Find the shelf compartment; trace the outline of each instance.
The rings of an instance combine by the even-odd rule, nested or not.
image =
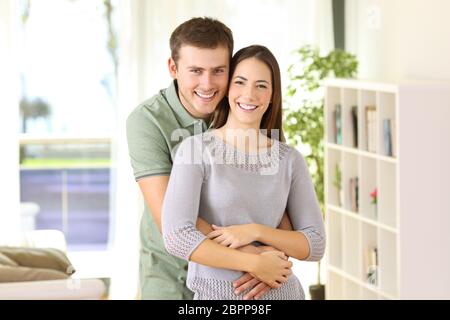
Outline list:
[[[343,153],[342,157],[343,159],[342,184],[343,191],[344,197],[344,207],[345,209],[353,212],[358,213],[358,206],[359,180],[358,176],[359,172],[359,160],[357,155],[349,153]]]
[[[379,179],[378,201],[377,205],[378,219],[381,223],[396,229],[397,223],[397,200],[397,175],[396,164],[391,163],[382,161],[379,161],[378,165]]]
[[[342,216],[340,213],[329,210],[327,228],[328,228],[327,232],[329,237],[328,246],[329,248],[328,253],[329,251],[328,257],[329,261],[328,261],[330,265],[338,268],[342,268],[342,248],[343,244],[342,233]]]
[[[360,161],[360,177],[359,181],[360,185],[359,190],[359,212],[362,216],[373,220],[377,220],[377,206],[372,203],[371,193],[377,188],[377,163],[375,159],[363,156],[361,156]]]
[[[347,279],[344,279],[344,299],[347,300],[359,300],[360,298],[360,291],[361,287],[356,283],[351,280]]]
[[[327,123],[326,130],[327,141],[332,143],[336,143],[336,128],[335,117],[334,113],[338,104],[342,106],[341,95],[341,89],[334,87],[327,87],[325,95],[325,105],[327,106],[326,115],[326,119]],[[341,130],[342,128],[342,121],[341,123]]]
[[[344,216],[343,219],[343,270],[348,274],[356,278],[357,280],[361,278],[360,274],[360,270],[359,266],[361,265],[360,256],[360,222],[353,218]]]
[[[333,183],[334,178],[336,175],[336,165],[342,173],[342,168],[341,153],[339,150],[331,149],[326,149],[327,154],[325,162],[328,177],[332,177],[332,179],[328,179],[326,185],[326,202],[333,205],[337,206],[341,206],[341,196],[338,189]]]
[[[377,287],[378,285],[379,272],[378,271],[378,253],[377,229],[375,226],[362,222],[361,227],[362,235],[360,256],[362,257],[361,270],[361,276],[360,278],[364,284],[365,283],[370,286]]]
[[[361,290],[361,300],[377,300],[379,299],[379,295],[375,292],[364,287],[362,287]]]
[[[354,89],[343,88],[341,92],[342,100],[342,117],[343,139],[343,145],[347,147],[353,148],[357,148],[357,142],[358,132],[357,128],[358,120],[357,122],[358,106],[358,91]]]
[[[330,271],[328,273],[328,279],[326,287],[326,299],[329,300],[342,300],[343,296],[343,288],[344,278],[340,275],[334,272]]]
[[[396,103],[396,95],[392,93],[378,92],[377,95],[377,104],[379,107],[378,137],[379,144],[378,146],[379,154],[390,157],[395,157],[397,152],[396,153],[397,139],[396,141],[397,133],[397,128]]]
[[[360,150],[368,151],[372,152],[377,153],[378,145],[377,123],[378,113],[376,93],[375,91],[365,90],[360,90],[358,97],[358,120],[361,119],[358,122],[358,146]],[[375,108],[375,112],[373,120],[374,126],[374,134],[370,135],[372,143],[368,144],[368,130],[369,128],[367,124],[369,119],[367,117],[368,113],[367,112],[367,107],[371,107]],[[370,148],[368,147],[373,146]]]
[[[379,273],[380,287],[381,291],[385,292],[390,295],[397,296],[398,292],[397,259],[398,259],[397,240],[397,235],[387,231],[379,229],[379,234]]]

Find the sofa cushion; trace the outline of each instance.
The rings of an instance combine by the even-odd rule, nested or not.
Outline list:
[[[17,282],[30,281],[49,280],[53,280],[66,279],[70,276],[65,273],[56,270],[40,268],[35,268],[16,266],[12,266],[0,265],[0,283],[7,282]]]
[[[0,251],[0,265],[9,266],[18,266],[18,264],[7,256],[3,254]]]
[[[73,274],[75,271],[71,263],[65,254],[65,253],[57,249],[49,248],[34,248],[12,247],[0,247],[0,253],[12,260],[20,266],[32,268],[51,269],[69,275]]]

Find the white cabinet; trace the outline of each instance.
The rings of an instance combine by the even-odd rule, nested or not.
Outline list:
[[[414,82],[397,84],[377,83],[359,80],[329,79],[325,83],[325,189],[327,244],[326,264],[327,268],[326,299],[450,299],[450,84],[444,83]],[[373,196],[373,190],[377,191],[376,205]]]

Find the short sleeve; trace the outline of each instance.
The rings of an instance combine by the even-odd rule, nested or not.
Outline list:
[[[157,124],[157,120],[152,115],[142,104],[132,112],[127,119],[126,126],[126,130],[129,154],[135,178],[137,180],[147,176],[158,175],[169,175],[172,167],[172,162],[170,150],[160,129]]]
[[[288,203],[287,207],[290,219],[294,229],[295,230],[303,233],[309,242],[310,252],[309,256],[304,260],[317,261],[323,257],[325,249],[325,230],[322,215],[311,178],[304,158],[297,150],[293,149],[290,154],[291,176],[292,177],[290,191],[288,197]]]

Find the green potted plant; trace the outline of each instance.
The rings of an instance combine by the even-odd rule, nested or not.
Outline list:
[[[338,202],[339,206],[343,206],[344,201],[343,197],[342,182],[342,172],[339,163],[336,163],[335,168],[334,176],[333,185],[336,189],[338,198]]]
[[[288,144],[299,147],[307,162],[322,211],[324,213],[324,170],[323,166],[324,146],[323,139],[324,133],[323,129],[324,111],[324,91],[319,82],[327,77],[354,78],[357,73],[358,62],[355,56],[340,49],[332,51],[325,55],[321,55],[320,50],[316,47],[307,44],[294,52],[297,61],[288,68],[289,82],[285,96],[284,125],[284,130]],[[318,270],[317,283],[309,288],[312,299],[325,299],[325,288],[320,279],[320,262],[318,262]]]

